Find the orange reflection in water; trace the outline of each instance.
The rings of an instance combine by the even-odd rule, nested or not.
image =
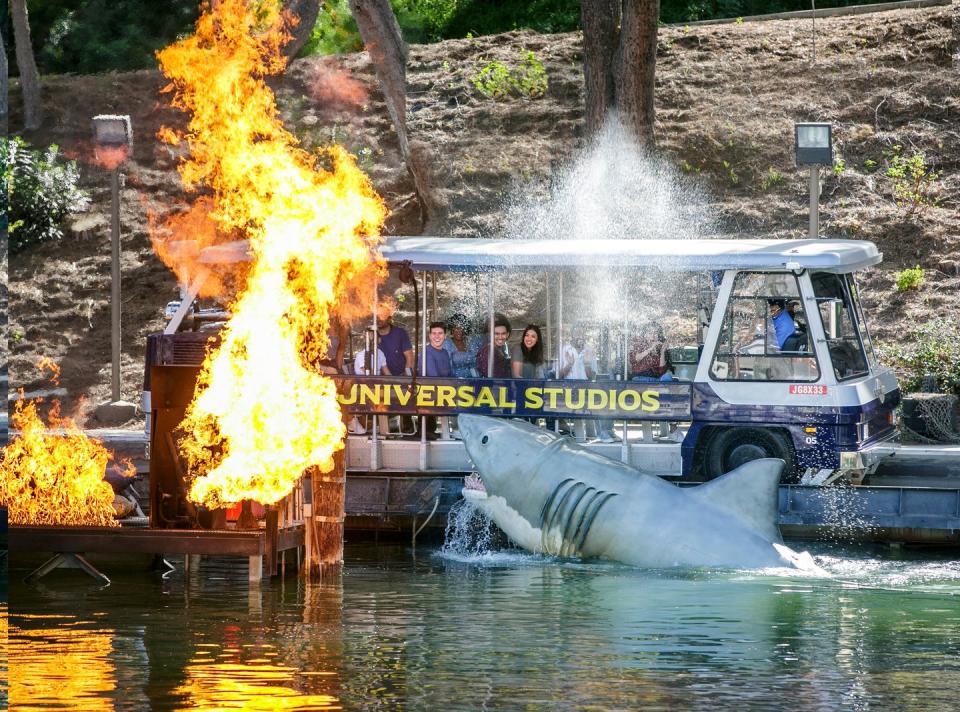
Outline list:
[[[84,712],[120,709],[138,709],[149,703],[141,685],[147,683],[144,675],[138,684],[124,667],[132,662],[117,649],[118,633],[110,628],[89,629],[89,623],[63,616],[17,615],[10,629],[9,644],[9,693],[10,709],[29,711],[59,709]],[[195,652],[180,676],[183,682],[166,697],[180,709],[214,710],[343,710],[337,697],[330,694],[312,694],[296,688],[322,688],[324,679],[335,677],[334,673],[302,672],[279,661],[279,653],[270,646],[232,641],[227,644],[194,644]],[[163,665],[164,661],[144,657],[142,665]],[[6,618],[4,614],[0,632],[6,633]]]
[[[117,689],[115,665],[110,657],[113,649],[112,642],[115,632],[109,629],[94,629],[73,627],[77,622],[58,616],[39,616],[21,615],[16,617],[17,622],[43,622],[25,629],[16,624],[10,626],[9,647],[9,700],[11,709],[27,711],[32,710],[67,709],[88,712],[114,709],[113,696]]]
[[[246,646],[242,648],[224,647],[218,655],[214,649],[200,649],[185,669],[186,680],[174,691],[177,697],[191,701],[191,708],[206,710],[236,709],[249,710],[339,710],[344,708],[334,695],[305,693],[293,688],[298,682],[305,683],[307,677],[325,676],[325,673],[302,673],[273,659],[277,652],[262,646]]]

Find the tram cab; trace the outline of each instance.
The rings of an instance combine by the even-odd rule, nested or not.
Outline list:
[[[536,321],[543,328],[549,367],[543,380],[486,377],[448,378],[344,374],[336,376],[343,411],[367,421],[363,432],[348,435],[347,466],[353,473],[451,473],[471,470],[463,444],[452,437],[429,441],[424,428],[428,417],[445,417],[451,422],[462,412],[531,419],[548,427],[602,420],[611,424],[619,442],[586,442],[586,446],[650,472],[684,479],[709,480],[755,458],[778,457],[787,463],[785,479],[824,483],[843,476],[859,481],[879,464],[896,438],[895,412],[901,396],[893,372],[877,363],[854,274],[883,260],[875,245],[864,240],[516,240],[424,237],[387,237],[379,248],[391,273],[417,282],[414,317],[406,321],[417,363],[424,363],[428,324],[451,314],[450,294],[473,294],[473,326],[491,345],[495,312],[514,309],[517,326]],[[660,379],[634,379],[628,366],[630,343],[638,325],[654,319],[669,327],[669,371]],[[561,350],[573,322],[590,329],[599,365],[590,382],[557,379]],[[198,351],[154,344],[147,366],[163,362],[163,355]],[[178,319],[189,311],[188,300],[178,306],[163,338],[177,340]],[[402,415],[420,428],[392,431],[385,423]],[[377,293],[373,289],[371,333],[377,334]],[[354,335],[368,325],[354,325]]]

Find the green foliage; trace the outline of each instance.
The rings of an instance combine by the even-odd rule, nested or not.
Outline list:
[[[771,165],[760,179],[760,187],[762,191],[767,191],[774,187],[783,183],[784,179],[782,174],[773,167]]]
[[[301,50],[299,56],[323,55],[340,54],[359,51],[363,49],[363,43],[356,24],[350,11],[348,0],[324,0],[310,38]]]
[[[34,49],[41,73],[93,73],[154,67],[154,52],[192,30],[201,2],[192,0],[30,0],[30,18]],[[528,0],[521,2],[478,0],[391,0],[402,33],[407,42],[419,43],[500,33],[523,28],[543,33],[570,32],[580,28],[580,0]],[[666,24],[718,18],[734,18],[771,12],[809,9],[809,0],[660,0],[660,21]],[[324,0],[311,39],[300,55],[343,53],[363,47],[346,0]],[[818,7],[864,4],[875,0],[820,0]],[[11,41],[5,44],[11,69],[16,69]],[[8,23],[5,37],[11,37]]]
[[[5,191],[9,213],[9,249],[13,255],[32,245],[62,238],[62,224],[67,215],[84,209],[89,203],[88,197],[79,187],[79,170],[75,162],[62,160],[57,145],[52,145],[44,151],[34,149],[20,138],[16,137],[1,142],[0,157],[3,162]]]
[[[736,185],[740,183],[740,178],[730,162],[724,159],[722,162],[723,167],[728,179],[732,185]]]
[[[832,169],[834,176],[838,178],[842,175],[846,167],[844,158],[838,158],[833,165]]]
[[[920,213],[930,207],[939,205],[939,185],[937,184],[940,174],[927,164],[925,154],[916,151],[910,156],[903,155],[901,146],[895,145],[892,151],[888,153],[886,176],[891,179],[895,202],[909,214]]]
[[[896,285],[897,292],[904,292],[913,289],[918,289],[924,283],[924,270],[918,266],[912,267],[895,273],[894,277]]]
[[[167,0],[160,2],[149,0],[44,0],[29,3],[31,34],[38,66],[42,74],[57,73],[100,73],[113,70],[126,70],[156,67],[155,52],[191,30],[198,16],[199,4],[196,0]]]
[[[548,87],[548,81],[545,69],[532,51],[527,50],[522,52],[522,59],[519,64],[509,67],[498,61],[492,61],[479,70],[471,80],[474,87],[488,98],[502,99],[512,95],[529,98],[538,98],[544,95]]]
[[[917,326],[902,340],[901,345],[885,344],[881,350],[881,359],[898,372],[901,387],[905,392],[918,391],[924,376],[928,374],[936,376],[939,386],[948,392],[960,395],[960,322],[946,317],[941,317]]]

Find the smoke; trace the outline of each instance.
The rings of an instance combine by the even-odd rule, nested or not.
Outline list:
[[[346,108],[360,106],[366,103],[368,98],[368,91],[364,84],[350,76],[346,71],[339,68],[319,65],[308,82],[308,90],[312,98],[319,104],[332,108]]]

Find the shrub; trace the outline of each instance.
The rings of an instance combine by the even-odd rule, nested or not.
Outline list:
[[[523,51],[523,58],[519,64],[511,68],[498,61],[492,61],[482,68],[471,80],[474,87],[488,98],[500,99],[505,98],[511,94],[529,98],[538,98],[546,93],[548,82],[545,69],[532,51]]]
[[[67,215],[84,209],[90,203],[86,193],[78,188],[79,170],[75,162],[62,160],[57,145],[52,145],[44,151],[34,149],[17,136],[2,142],[2,158],[4,166],[4,179],[9,210],[9,248],[12,255],[32,245],[62,237],[62,224]]]
[[[937,183],[941,173],[935,171],[927,164],[925,155],[921,152],[915,152],[912,156],[906,157],[900,153],[900,146],[895,146],[889,157],[886,176],[892,180],[894,199],[898,206],[905,208],[908,214],[920,213],[929,207],[933,207],[939,204],[939,187]]]
[[[897,291],[902,292],[912,289],[917,289],[923,284],[924,278],[924,270],[918,266],[895,273],[894,277]]]
[[[778,185],[782,184],[784,179],[782,174],[771,165],[760,179],[760,187],[762,191],[767,191]]]
[[[929,374],[936,376],[939,387],[946,392],[960,395],[960,323],[948,318],[941,317],[916,327],[907,334],[900,345],[884,345],[881,349],[881,360],[897,371],[901,387],[906,393],[920,390],[924,376]]]

